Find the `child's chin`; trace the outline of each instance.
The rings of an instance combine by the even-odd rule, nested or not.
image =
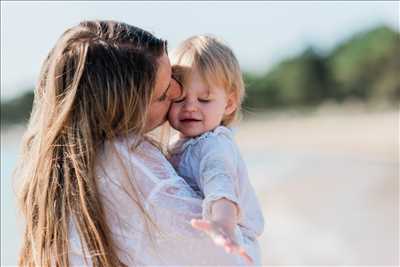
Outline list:
[[[202,133],[195,131],[184,131],[186,132],[182,132],[184,136],[191,138],[197,137],[198,136],[202,134]]]

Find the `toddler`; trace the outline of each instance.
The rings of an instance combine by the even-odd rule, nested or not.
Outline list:
[[[179,174],[204,198],[203,205],[203,217],[217,224],[227,239],[238,244],[243,247],[256,265],[261,265],[260,251],[257,239],[263,231],[264,219],[257,198],[248,178],[247,169],[234,140],[232,130],[228,127],[237,119],[244,94],[244,86],[239,65],[236,58],[230,48],[214,37],[206,36],[194,36],[183,42],[177,49],[173,57],[173,72],[175,77],[182,85],[184,89],[184,94],[172,104],[168,115],[168,119],[172,127],[180,132],[180,137],[170,148],[170,160]]]

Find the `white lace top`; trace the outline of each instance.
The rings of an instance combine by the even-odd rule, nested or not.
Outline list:
[[[236,203],[239,209],[239,224],[244,240],[243,246],[247,249],[250,256],[252,256],[256,263],[260,263],[260,258],[257,238],[262,234],[264,226],[264,220],[261,209],[253,188],[249,180],[246,166],[235,143],[232,130],[224,126],[220,126],[211,131],[207,132],[195,138],[184,138],[180,139],[172,145],[170,161],[177,171],[198,194],[204,198],[202,213],[205,218],[210,218],[210,207],[212,202],[221,198],[226,198]]]
[[[99,177],[98,184],[101,200],[105,206],[106,219],[111,229],[120,259],[129,266],[137,265],[142,266],[158,266],[225,265],[240,265],[244,264],[241,258],[235,255],[225,253],[224,248],[217,247],[209,237],[191,227],[190,219],[202,217],[202,200],[182,178],[178,176],[171,165],[160,151],[148,141],[143,141],[133,153],[131,148],[134,138],[132,140],[122,139],[106,143],[102,152],[99,156],[96,171]],[[72,266],[86,266],[78,233],[73,220],[70,222],[70,260]],[[158,227],[159,231],[150,230],[152,234],[149,234],[141,212],[136,202],[143,203],[144,208]],[[135,199],[134,188],[140,191],[140,197]],[[91,265],[90,257],[86,256],[88,265]]]

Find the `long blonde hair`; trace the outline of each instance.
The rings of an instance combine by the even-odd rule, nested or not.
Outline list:
[[[155,83],[158,64],[157,59],[162,56],[166,48],[166,42],[141,29],[123,23],[111,21],[87,21],[69,29],[61,36],[43,64],[41,74],[35,92],[34,106],[22,146],[22,156],[15,173],[17,180],[21,179],[21,186],[18,193],[20,207],[26,220],[25,232],[19,260],[19,266],[69,266],[69,242],[68,229],[71,218],[73,219],[81,239],[91,256],[92,266],[124,266],[117,254],[104,213],[104,209],[98,194],[94,169],[96,156],[105,141],[121,135],[135,134],[143,135],[145,122]]]

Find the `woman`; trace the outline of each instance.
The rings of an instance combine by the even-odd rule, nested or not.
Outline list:
[[[241,264],[245,254],[241,248],[223,237],[213,222],[198,220],[193,225],[204,233],[193,229],[190,224],[190,219],[201,217],[201,200],[175,172],[154,142],[146,134],[163,123],[172,100],[180,95],[180,87],[171,76],[171,68],[166,52],[166,43],[143,30],[123,23],[108,21],[87,21],[66,31],[57,42],[44,63],[35,94],[34,106],[27,131],[24,138],[23,155],[16,173],[21,180],[20,205],[26,220],[26,225],[22,249],[19,262],[20,266],[59,266],[82,265],[103,266],[225,264]],[[222,248],[235,253],[226,254]]]

